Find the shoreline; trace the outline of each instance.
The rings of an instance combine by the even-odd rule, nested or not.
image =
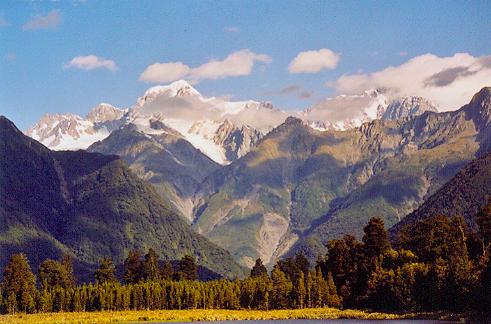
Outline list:
[[[111,311],[52,313],[0,315],[0,323],[76,323],[80,324],[91,323],[103,323],[168,322],[186,322],[209,321],[240,320],[285,320],[289,319],[306,320],[350,319],[365,320],[378,320],[415,319],[457,321],[461,321],[469,316],[463,315],[438,312],[418,313],[389,313],[371,312],[359,310],[343,310],[332,308],[313,308],[309,309],[267,310],[220,310],[216,309],[174,310],[150,310],[128,311]]]

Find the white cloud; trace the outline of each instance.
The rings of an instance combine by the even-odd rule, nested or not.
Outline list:
[[[334,88],[338,94],[356,94],[368,89],[381,88],[386,88],[394,95],[414,95],[424,97],[438,104],[442,110],[455,110],[468,102],[473,95],[483,87],[491,85],[491,56],[475,57],[467,53],[458,53],[449,57],[441,57],[431,54],[426,54],[415,57],[398,66],[386,68],[377,72],[361,74],[344,75],[335,81],[326,83],[328,87]]]
[[[336,53],[329,49],[321,49],[316,51],[316,50],[301,52],[293,59],[289,65],[288,69],[290,73],[316,73],[322,70],[327,69],[335,69],[340,59],[340,55]]]
[[[100,57],[93,55],[89,55],[87,56],[80,56],[74,57],[71,61],[64,65],[64,69],[70,68],[74,68],[86,70],[103,69],[107,69],[111,71],[117,71],[117,66],[115,62],[111,60]]]
[[[33,18],[27,22],[22,26],[23,30],[32,30],[50,28],[54,28],[58,26],[61,22],[61,14],[59,10],[53,10],[45,15],[39,15]]]
[[[224,30],[225,32],[234,33],[239,33],[241,31],[239,27],[233,26],[227,26],[229,27],[225,27]]]
[[[243,49],[232,53],[222,60],[212,60],[195,68],[192,68],[180,62],[158,63],[158,62],[148,66],[140,76],[139,80],[152,83],[169,82],[183,78],[190,79],[196,82],[205,79],[219,79],[249,75],[252,71],[254,64],[257,62],[269,63],[271,59],[268,55],[262,54],[257,54],[247,49]]]
[[[213,60],[191,70],[191,77],[195,79],[219,79],[229,77],[234,77],[238,76],[249,75],[252,71],[253,66],[256,61],[265,63],[269,63],[271,59],[268,55],[262,54],[257,54],[247,49],[245,50],[241,50],[230,54],[223,60]]]
[[[188,66],[180,62],[171,62],[167,63],[155,63],[148,66],[140,76],[139,80],[152,83],[169,82],[182,78],[188,74],[190,70]]]

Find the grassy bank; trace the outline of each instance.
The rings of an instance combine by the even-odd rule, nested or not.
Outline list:
[[[372,313],[356,310],[342,310],[330,308],[316,308],[314,309],[276,310],[269,311],[247,310],[169,310],[147,311],[118,311],[112,312],[108,311],[96,312],[62,313],[30,314],[4,315],[0,317],[0,323],[75,323],[79,324],[92,323],[114,323],[137,322],[180,322],[203,321],[234,320],[303,319],[386,319],[419,318],[432,318],[436,319],[442,317],[437,314],[402,314]]]

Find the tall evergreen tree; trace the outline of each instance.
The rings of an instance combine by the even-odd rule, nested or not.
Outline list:
[[[341,305],[341,300],[337,292],[337,289],[332,276],[331,272],[329,272],[327,276],[327,291],[328,295],[327,300],[327,305],[330,307],[340,307]]]
[[[148,252],[144,257],[143,266],[143,276],[145,280],[159,280],[160,278],[160,272],[158,262],[158,256],[155,251],[151,248],[150,248]]]
[[[301,253],[297,253],[295,257],[295,264],[298,270],[304,274],[304,278],[306,276],[310,268],[310,264],[307,258]]]
[[[61,259],[61,262],[65,269],[66,276],[67,282],[67,286],[65,287],[71,287],[75,286],[76,280],[74,272],[73,263],[73,258],[69,255],[64,253]]]
[[[262,261],[259,257],[257,260],[256,258],[255,264],[251,270],[250,277],[260,277],[266,275],[267,275],[267,270]]]
[[[55,260],[49,259],[44,260],[39,267],[38,274],[41,285],[41,290],[47,289],[51,289],[57,287],[68,288],[74,286],[73,272],[70,273],[70,268],[67,268],[67,266],[61,262]]]
[[[14,313],[17,311],[30,312],[34,312],[34,301],[36,297],[36,277],[32,272],[26,256],[21,253],[12,255],[9,262],[5,268],[3,274],[3,278],[0,286],[0,290],[5,301],[7,310],[10,313]]]
[[[307,293],[305,283],[305,276],[303,272],[300,272],[299,278],[296,286],[295,286],[297,301],[297,307],[302,309],[305,307],[306,293]]]
[[[376,217],[370,219],[368,225],[364,227],[364,232],[363,241],[367,256],[377,256],[388,250],[390,247],[390,245],[387,232],[384,227],[383,219]]]
[[[100,260],[99,268],[95,271],[94,276],[96,282],[100,283],[100,284],[108,282],[115,282],[117,281],[115,273],[116,273],[116,269],[111,259],[107,257],[105,257]]]
[[[189,255],[185,255],[179,262],[179,279],[190,280],[197,280],[198,278],[198,270],[194,257]]]
[[[160,272],[161,278],[165,280],[169,280],[173,278],[174,272],[172,264],[169,260],[166,260],[163,264]]]
[[[288,279],[284,272],[280,268],[280,267],[276,265],[273,270],[271,274],[271,278],[273,287],[270,298],[270,302],[273,308],[281,309],[285,309],[290,307],[290,296],[292,288],[292,283]]]
[[[140,251],[135,249],[130,251],[127,257],[124,262],[124,283],[136,283],[142,279],[142,264],[141,255]]]

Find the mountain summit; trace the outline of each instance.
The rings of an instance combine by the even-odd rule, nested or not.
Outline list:
[[[94,107],[87,115],[85,119],[75,114],[47,114],[40,119],[37,123],[26,131],[27,135],[40,142],[52,149],[61,150],[68,150],[85,149],[94,142],[103,139],[109,135],[111,131],[118,128],[122,123],[121,119],[126,111],[105,103],[102,103]]]
[[[104,103],[97,106],[84,118],[71,114],[60,114],[44,116],[38,123],[28,130],[27,134],[53,149],[85,149],[91,144],[107,137],[113,130],[130,123],[135,124],[143,132],[153,132],[149,126],[150,120],[156,119],[177,131],[196,148],[217,163],[225,165],[243,156],[255,146],[259,139],[281,123],[289,116],[294,116],[302,119],[311,127],[318,130],[345,130],[358,127],[363,123],[376,119],[393,120],[417,116],[428,110],[435,112],[436,108],[427,100],[417,97],[407,97],[391,100],[383,89],[366,91],[360,95],[340,96],[324,100],[302,112],[285,112],[276,108],[270,103],[251,100],[236,102],[217,97],[205,97],[188,82],[183,79],[169,84],[151,87],[128,109],[123,110]]]

